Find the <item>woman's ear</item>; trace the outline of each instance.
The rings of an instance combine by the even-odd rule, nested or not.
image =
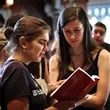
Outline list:
[[[27,42],[24,36],[21,36],[19,40],[19,43],[21,47],[26,49],[27,47]]]

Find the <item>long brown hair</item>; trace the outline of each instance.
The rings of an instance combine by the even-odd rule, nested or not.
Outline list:
[[[73,20],[79,19],[78,20],[83,24],[84,30],[84,34],[83,43],[84,51],[85,59],[84,63],[86,64],[90,64],[94,61],[93,60],[91,53],[95,48],[96,50],[96,45],[91,35],[91,27],[89,21],[85,12],[81,7],[69,7],[65,9],[64,9],[59,16],[57,24],[57,31],[59,38],[59,61],[58,59],[59,63],[58,65],[59,69],[59,75],[58,79],[61,79],[64,74],[66,74],[68,67],[69,63],[70,65],[71,60],[69,52],[70,50],[70,46],[66,40],[63,33],[62,28],[67,24]]]

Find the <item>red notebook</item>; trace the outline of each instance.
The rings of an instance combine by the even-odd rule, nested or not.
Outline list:
[[[52,92],[50,96],[53,98],[59,100],[57,101],[66,100],[70,100],[77,101],[83,99],[91,90],[97,83],[99,79],[99,77],[95,75],[91,76],[86,72],[82,69],[81,68],[77,68],[64,82],[64,83],[61,84],[56,90]]]

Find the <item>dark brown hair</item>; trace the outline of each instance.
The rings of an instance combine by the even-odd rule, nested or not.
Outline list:
[[[5,27],[10,27],[14,28],[14,26],[18,20],[25,16],[26,15],[20,14],[14,14],[10,16],[6,21],[4,27],[7,28]]]
[[[94,26],[96,26],[104,28],[104,29],[106,33],[107,28],[106,30],[106,25],[101,22],[97,22]]]
[[[66,74],[68,67],[69,66],[71,61],[70,54],[69,55],[70,51],[70,46],[66,40],[63,33],[62,28],[66,25],[73,20],[77,20],[76,19],[80,21],[83,25],[84,29],[83,42],[84,51],[85,59],[84,64],[91,64],[93,61],[91,53],[96,47],[96,46],[93,39],[91,35],[91,27],[89,21],[85,12],[81,7],[69,7],[65,9],[64,9],[59,16],[57,24],[57,31],[59,38],[59,74],[60,72],[58,80],[59,79],[61,79],[64,74]]]

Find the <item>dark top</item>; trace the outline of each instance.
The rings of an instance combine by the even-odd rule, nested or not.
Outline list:
[[[98,69],[97,65],[99,54],[101,50],[100,50],[96,56],[96,57],[93,62],[93,63],[90,68],[86,71],[88,74],[92,76],[93,75],[98,75]],[[95,109],[87,108],[80,106],[77,107],[73,110],[97,110]],[[65,79],[69,77],[71,73],[72,74],[74,72],[68,69],[67,74],[61,79]],[[92,94],[96,92],[96,90],[97,86],[96,86],[88,93],[91,94]]]
[[[110,52],[110,44],[106,43],[105,42],[102,46],[102,47]]]
[[[22,64],[18,62],[13,62],[15,63],[11,64],[5,73],[5,74],[4,78],[2,82],[2,86],[5,86],[5,90],[4,91],[2,105],[1,105],[3,110],[7,110],[7,106],[8,102],[15,99],[19,97],[26,96],[29,98],[29,110],[44,110],[47,106],[47,102],[46,97],[42,90],[41,89],[41,88],[29,72],[27,68],[27,65],[26,65],[22,63]],[[9,78],[8,79],[7,83],[5,85],[6,76],[7,74],[11,74]],[[6,61],[3,66],[3,67],[7,65],[10,61]]]

